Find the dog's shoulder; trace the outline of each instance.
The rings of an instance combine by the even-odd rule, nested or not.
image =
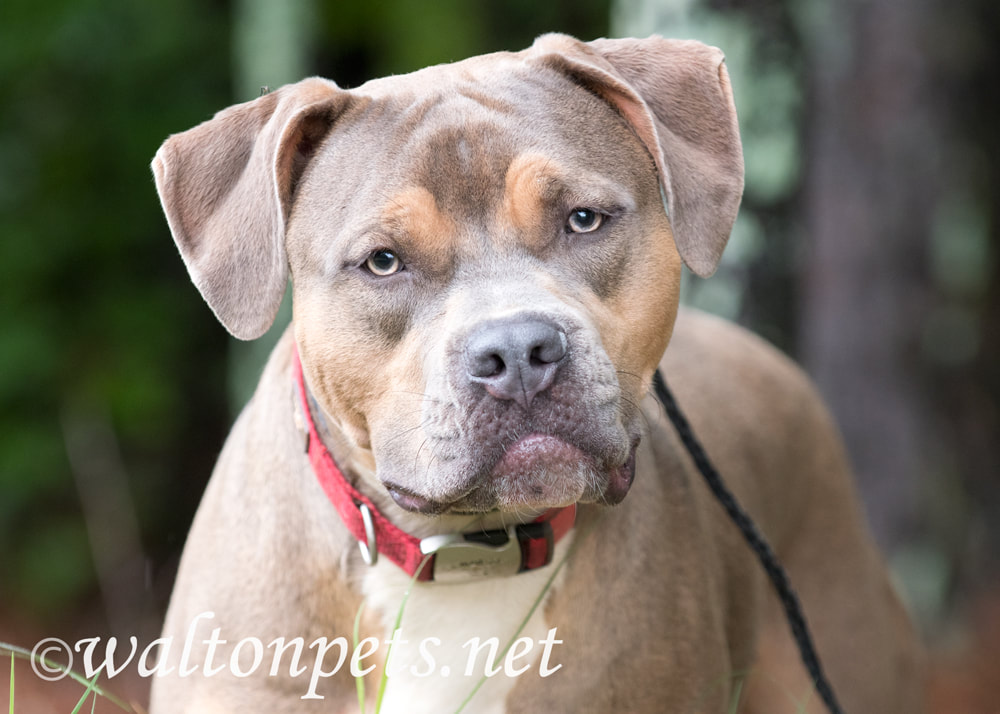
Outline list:
[[[669,346],[661,363],[661,367],[668,382],[682,398],[686,393],[696,402],[731,406],[726,410],[753,411],[757,418],[781,417],[784,410],[823,410],[821,399],[811,380],[793,360],[761,337],[738,325],[713,315],[690,308],[680,308]]]
[[[750,331],[720,318],[690,309],[682,309],[661,367],[666,380],[712,460],[724,468],[723,477],[773,540],[790,536],[798,517],[824,503],[836,502],[854,517],[855,487],[839,433],[816,387],[803,369],[781,351]]]

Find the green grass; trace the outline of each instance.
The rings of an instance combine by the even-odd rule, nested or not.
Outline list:
[[[92,679],[89,682],[86,690],[70,714],[78,714],[84,703],[94,690],[98,678],[103,665],[94,675]],[[96,702],[97,696],[95,691],[93,696],[91,710],[92,714],[96,708]]]
[[[398,607],[392,633],[398,631],[401,625],[404,610],[413,588],[417,581],[420,574],[433,555],[429,554],[423,558],[409,582]],[[375,704],[375,714],[379,714],[388,680],[389,663],[392,651],[391,643],[386,653],[385,665],[380,677]],[[355,677],[356,686],[361,714],[365,714],[366,710],[364,677]],[[353,647],[356,652],[359,645],[360,620],[366,603],[362,602],[355,617],[353,635]]]
[[[732,693],[730,701],[729,714],[737,714],[740,700],[745,682],[745,678],[740,677],[737,681]]]
[[[392,630],[393,634],[400,629],[404,610],[413,588],[420,574],[432,557],[432,554],[428,554],[422,560],[411,579],[402,599],[401,603],[397,611],[395,622]],[[389,663],[392,652],[392,645],[390,644],[386,654],[386,663],[380,678],[375,707],[375,714],[380,714],[381,707],[388,680]],[[363,708],[361,713],[364,714]]]
[[[811,685],[805,695],[799,696],[776,680],[769,676],[759,668],[752,668],[733,672],[721,676],[712,683],[704,692],[699,700],[699,706],[704,707],[706,702],[722,687],[730,687],[729,702],[726,714],[738,714],[741,710],[742,699],[747,681],[752,675],[757,681],[763,679],[772,687],[780,691],[780,695],[788,700],[795,708],[797,714],[806,714],[807,708],[815,695],[815,690]]]
[[[355,616],[352,641],[355,652],[359,645],[360,622],[366,602],[362,601]],[[361,714],[365,714],[365,685],[363,676],[355,679],[357,693],[359,704],[359,710]]]
[[[70,714],[79,714],[87,699],[91,697],[91,713],[95,711],[97,698],[102,697],[127,713],[137,714],[135,709],[113,694],[99,686],[97,682],[104,665],[89,679],[67,667],[20,647],[0,641],[0,653],[7,652],[11,657],[9,714],[14,714],[15,692],[15,662],[18,658],[41,663],[51,670],[60,670],[86,688]],[[564,557],[554,566],[551,573],[529,609],[501,652],[496,656],[486,669],[493,669],[507,654],[549,592],[556,578],[579,544],[590,533],[599,518],[580,531]],[[720,678],[712,688],[731,685],[729,704],[726,714],[738,714],[746,680],[752,673],[748,670],[731,673]],[[393,632],[400,630],[406,605],[420,572],[432,556],[428,555],[421,563],[404,592],[396,613]],[[388,672],[392,648],[390,644],[379,680],[375,704],[374,714],[380,714],[383,699],[388,682]],[[479,691],[488,678],[485,672],[453,714],[461,714]],[[803,697],[797,697],[787,689],[783,693],[795,704],[800,714],[804,713],[815,691],[810,691]],[[360,713],[366,714],[366,699],[365,678],[360,676],[355,678]],[[356,651],[359,645],[361,621],[365,605],[363,601],[355,616],[353,631],[353,646]],[[757,671],[756,676],[765,676]]]
[[[124,711],[132,714],[136,714],[135,710],[121,699],[97,684],[103,665],[95,673],[93,677],[89,680],[82,675],[56,662],[35,654],[23,648],[0,641],[0,652],[8,653],[11,659],[9,713],[14,714],[15,696],[15,660],[20,659],[41,663],[51,670],[57,670],[61,671],[84,687],[85,691],[70,714],[78,714],[89,697],[92,698],[91,713],[96,709],[96,701],[98,697],[102,697]]]
[[[59,664],[16,646],[0,642],[0,651],[9,654],[11,659],[10,680],[9,714],[15,714],[15,661],[19,658],[29,661],[33,658],[51,668],[60,670],[86,688],[70,714],[78,714],[87,700],[91,697],[91,714],[95,711],[97,698],[102,697],[128,713],[137,714],[136,710],[97,684],[103,664],[90,680]],[[556,577],[575,547],[575,541],[566,556],[558,563],[528,612],[504,648],[490,664],[490,669],[504,658],[550,589]],[[744,687],[750,671],[741,671],[719,679],[719,686],[733,682],[727,714],[738,714]],[[388,679],[387,675],[391,644],[386,656],[386,664],[380,677],[375,706],[375,714],[379,714]],[[792,692],[784,691],[785,695],[795,704],[799,713],[804,714],[814,692],[810,691],[805,697],[796,697]],[[396,614],[394,631],[399,629],[407,601],[416,581],[415,576],[404,594]],[[460,714],[471,701],[488,678],[485,673],[453,714]],[[364,677],[355,677],[360,713],[366,714]],[[358,648],[361,617],[364,610],[363,602],[355,617],[353,635],[354,648]]]
[[[504,648],[486,669],[491,669],[495,667],[497,662],[503,660],[542,602],[554,583],[556,577],[575,550],[578,544],[594,525],[592,522],[585,531],[578,533],[566,554],[553,569],[548,579],[516,630],[510,638]],[[460,714],[474,697],[488,678],[484,673],[467,697],[453,714]]]

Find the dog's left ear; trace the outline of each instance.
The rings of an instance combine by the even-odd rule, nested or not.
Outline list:
[[[586,44],[566,35],[550,34],[538,38],[531,50],[544,63],[559,70],[612,105],[632,127],[654,159],[658,171],[675,240],[682,259],[693,272],[705,278],[715,270],[730,233],[742,195],[744,168],[735,107],[722,51],[694,41],[669,40],[656,36],[645,39],[601,39]]]

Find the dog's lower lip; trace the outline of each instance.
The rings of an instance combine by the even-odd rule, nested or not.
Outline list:
[[[519,473],[541,464],[560,462],[566,463],[579,461],[586,458],[578,448],[559,438],[554,436],[540,434],[531,434],[510,445],[494,469],[494,477],[504,475],[511,475]]]
[[[594,456],[558,436],[541,433],[530,433],[506,447],[503,455],[493,468],[486,482],[505,482],[508,486],[507,497],[513,497],[517,503],[545,504],[550,506],[577,500],[583,493],[572,494],[572,487],[567,491],[566,486],[576,481],[579,468],[600,469]],[[384,486],[397,505],[404,510],[430,516],[465,513],[478,514],[497,508],[492,491],[483,492],[476,488],[462,496],[446,502],[431,500],[395,483],[385,482]],[[607,480],[603,493],[593,494],[589,497],[611,505],[621,503],[630,488],[635,474],[635,453],[638,443],[637,439],[632,445],[628,457],[624,463],[606,472]],[[547,473],[550,479],[541,481],[537,480],[538,473]]]
[[[444,511],[447,507],[447,505],[419,496],[405,489],[395,486],[387,485],[387,491],[392,497],[396,504],[405,510],[426,515],[435,515]]]

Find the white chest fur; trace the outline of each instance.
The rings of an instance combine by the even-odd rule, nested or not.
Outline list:
[[[552,563],[545,568],[513,576],[451,584],[430,583],[414,585],[404,609],[400,629],[391,648],[388,679],[380,714],[452,714],[459,710],[487,672],[492,673],[462,710],[463,714],[502,714],[505,710],[505,698],[520,677],[534,671],[546,676],[560,667],[560,635],[547,624],[544,617],[545,598],[560,581],[558,573],[549,587],[549,582],[568,550],[573,537],[571,532],[556,546]],[[381,647],[392,638],[398,612],[410,580],[404,572],[384,558],[366,571],[363,584],[366,613],[379,616],[385,631]],[[366,686],[378,687],[373,676]],[[503,651],[514,641],[505,656]],[[520,633],[518,629],[528,619]]]

